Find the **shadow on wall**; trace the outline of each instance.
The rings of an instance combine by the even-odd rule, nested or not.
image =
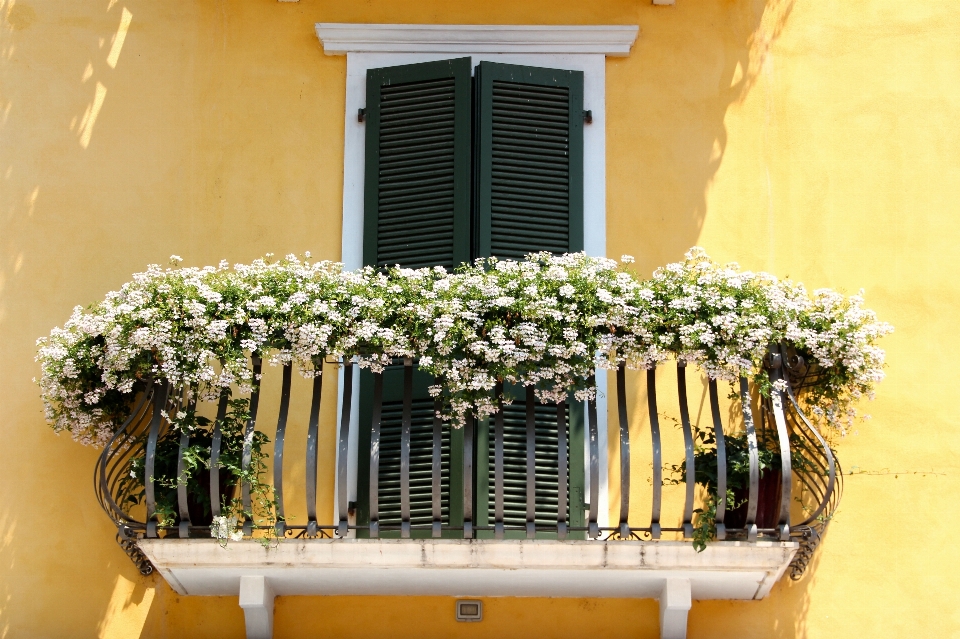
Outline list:
[[[39,373],[33,361],[36,338],[65,320],[73,303],[101,298],[105,289],[86,267],[102,249],[103,220],[76,214],[90,205],[84,200],[108,198],[123,186],[110,179],[112,156],[132,153],[129,149],[91,148],[103,126],[104,111],[130,62],[128,34],[138,10],[136,0],[104,0],[100,3],[0,0],[0,336],[0,466],[3,470],[0,521],[0,637],[41,636],[129,636],[138,634],[155,595],[153,579],[143,579],[114,542],[115,530],[96,505],[89,482],[96,451],[80,448],[66,436],[57,438],[44,424],[36,387],[30,379]]]
[[[689,639],[721,639],[733,636],[748,637],[762,637],[766,639],[801,639],[808,636],[807,619],[810,606],[810,590],[814,585],[820,557],[817,553],[800,581],[792,581],[786,574],[765,599],[757,602],[742,602],[715,600],[705,601],[695,601],[689,615],[688,634]],[[829,527],[822,543],[829,543]]]
[[[234,598],[181,598],[156,576],[142,579],[114,542],[114,531],[97,506],[87,480],[96,454],[44,429],[34,386],[33,340],[64,320],[73,303],[98,299],[168,248],[206,237],[201,230],[231,233],[222,201],[253,185],[264,192],[293,191],[287,183],[267,185],[254,169],[275,160],[264,152],[279,145],[270,136],[256,148],[234,128],[195,72],[189,51],[223,53],[224,70],[242,48],[252,51],[247,73],[232,72],[220,93],[252,109],[266,108],[256,85],[266,77],[292,105],[311,66],[269,52],[269,38],[250,44],[241,38],[245,10],[276,13],[276,5],[203,8],[220,32],[189,35],[187,26],[199,24],[190,2],[148,3],[138,0],[0,0],[0,311],[0,436],[11,445],[0,446],[0,466],[18,487],[0,503],[0,637],[75,634],[79,636],[240,636],[244,618]],[[557,3],[553,21],[640,23],[642,32],[632,56],[608,62],[608,253],[636,252],[641,274],[678,257],[698,239],[706,214],[706,194],[726,150],[725,113],[744,99],[765,72],[770,46],[786,24],[794,0],[681,0],[672,8],[651,7],[645,0],[611,0],[591,14],[579,3]],[[753,636],[802,637],[809,575],[802,583],[782,582],[767,601],[756,604],[698,602],[691,613],[691,637],[728,636],[741,624],[759,623]],[[312,5],[295,42],[305,57],[323,55],[309,28],[310,20],[392,22],[416,21],[498,23],[539,21],[523,7],[432,5],[403,9],[405,2],[354,15],[356,3]],[[321,605],[341,615],[357,635],[372,635],[381,624],[368,603],[334,597]],[[314,114],[275,118],[287,138],[342,128],[342,118],[324,125]],[[69,536],[47,532],[41,545],[25,531],[59,512],[71,519]],[[596,628],[610,623],[610,606],[583,605],[573,622]],[[245,246],[243,250],[264,251],[239,233],[215,246]],[[278,628],[285,628],[284,616],[306,603],[278,606]],[[270,232],[274,218],[242,211]],[[189,216],[196,210],[225,221],[223,226]],[[650,624],[634,627],[639,636],[656,636]],[[225,141],[203,130],[226,126]],[[72,596],[57,599],[54,581]],[[142,251],[118,248],[142,240]],[[178,224],[171,224],[168,211],[179,213]],[[174,33],[157,25],[185,26]],[[35,472],[37,468],[57,469],[54,475]],[[254,168],[242,173],[230,162]],[[650,601],[636,609],[651,612]]]
[[[712,2],[678,2],[674,9],[647,8],[640,13],[641,34],[630,58],[608,58],[608,256],[617,257],[622,253],[636,254],[638,272],[646,277],[658,266],[681,259],[684,252],[698,242],[707,214],[707,193],[722,162],[728,141],[725,120],[729,109],[742,103],[758,83],[772,74],[771,47],[787,23],[796,0],[752,0],[737,2],[719,0]],[[757,138],[761,136],[764,122],[757,122]]]

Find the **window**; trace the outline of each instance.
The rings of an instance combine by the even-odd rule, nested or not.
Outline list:
[[[583,250],[583,72],[482,61],[473,68],[469,57],[367,70],[363,259],[366,265],[419,267],[440,265],[449,268],[476,257],[520,258],[533,251],[567,252]],[[558,476],[557,446],[575,451],[583,449],[583,414],[579,405],[569,401],[563,437],[558,436],[558,407],[536,403],[522,387],[507,388],[514,401],[504,409],[504,524],[523,527],[526,522],[526,459],[528,402],[536,420],[536,522],[555,524],[559,513],[574,527],[583,526],[583,456],[571,455],[564,481]],[[441,486],[444,526],[461,526],[464,520],[463,481],[472,482],[474,526],[492,526],[494,518],[494,453],[492,425],[484,421],[476,426],[476,476],[464,478],[464,430],[443,429]],[[400,526],[400,433],[403,379],[402,366],[384,373],[378,478],[378,517],[381,527]],[[411,524],[428,527],[432,522],[431,470],[435,403],[426,390],[433,380],[417,370],[414,377],[411,459]],[[373,398],[373,375],[361,373],[359,452],[369,450]],[[369,458],[362,452],[358,456],[357,524],[369,524]],[[429,528],[413,532],[428,537]],[[519,530],[507,535],[526,536]],[[479,538],[493,532],[478,531]]]
[[[326,55],[346,57],[346,88],[344,118],[343,212],[341,258],[347,269],[359,268],[364,262],[364,191],[366,124],[358,121],[358,109],[367,107],[366,84],[368,70],[394,66],[469,57],[474,65],[485,61],[552,69],[571,69],[583,72],[584,108],[592,111],[593,123],[583,128],[583,248],[588,255],[606,256],[606,120],[605,95],[607,57],[627,57],[640,32],[637,25],[457,25],[316,23],[316,32]],[[353,393],[348,459],[348,494],[351,501],[358,500],[360,393]],[[597,399],[600,459],[599,504],[608,503],[606,453],[607,431],[606,395],[601,393]],[[607,388],[606,370],[596,372],[599,389]],[[608,526],[608,509],[602,506],[599,510],[599,525]],[[354,388],[359,387],[359,371],[354,369]],[[342,401],[342,383],[338,392],[338,415]],[[588,476],[585,480],[585,491],[589,493]]]

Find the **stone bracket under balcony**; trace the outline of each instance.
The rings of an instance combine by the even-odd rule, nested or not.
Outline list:
[[[248,637],[271,637],[274,595],[433,595],[461,597],[579,597],[654,598],[660,601],[662,638],[685,638],[687,613],[692,599],[763,599],[786,570],[800,546],[795,542],[764,541],[750,542],[726,541],[710,543],[702,553],[697,553],[689,542],[501,540],[445,540],[333,539],[285,540],[268,549],[253,540],[231,542],[226,550],[211,539],[140,539],[138,545],[174,590],[183,595],[239,596],[245,612]]]

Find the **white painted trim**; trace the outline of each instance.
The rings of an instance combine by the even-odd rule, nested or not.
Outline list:
[[[268,549],[254,540],[231,542],[225,550],[213,539],[140,539],[139,546],[164,577],[174,576],[183,593],[193,595],[236,595],[242,577],[262,576],[277,595],[435,595],[469,597],[583,597],[662,598],[666,592],[668,608],[683,608],[684,597],[671,598],[675,591],[664,587],[669,580],[689,580],[689,597],[696,599],[759,599],[760,583],[784,571],[798,550],[797,542],[712,542],[699,554],[690,542],[662,541],[426,540],[343,539],[286,540]]]
[[[456,53],[545,53],[596,54],[616,56],[627,56],[640,31],[638,25],[460,25],[317,23],[314,28],[327,56],[359,52]]]
[[[659,600],[660,624],[661,639],[686,639],[688,613],[692,605],[691,581],[687,578],[667,578],[664,583]]]
[[[267,578],[262,575],[242,575],[239,581],[239,605],[244,611],[246,634],[246,639],[273,639],[273,625],[275,594]]]
[[[472,52],[467,54],[474,62],[489,61],[553,68],[579,70],[584,72],[584,108],[592,111],[593,123],[584,125],[584,250],[591,256],[606,256],[605,56],[600,54],[495,54]],[[431,53],[352,53],[347,54],[342,239],[341,260],[349,271],[362,267],[363,244],[365,125],[357,120],[357,110],[366,106],[366,73],[367,69],[447,59],[449,54]],[[607,443],[607,377],[605,369],[597,372],[598,394],[598,419],[600,462],[600,506],[598,512],[598,522],[601,527],[609,526]],[[349,460],[350,492],[352,500],[356,498],[356,449],[352,447]],[[352,435],[359,430],[358,403],[354,403],[351,425],[351,446],[356,445]],[[588,464],[589,451],[584,452]]]

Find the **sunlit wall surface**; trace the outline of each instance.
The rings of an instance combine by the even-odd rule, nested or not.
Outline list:
[[[885,340],[890,368],[865,421],[838,444],[848,474],[844,498],[811,572],[799,583],[783,580],[763,602],[694,602],[689,637],[859,637],[954,636],[960,629],[956,494],[960,494],[960,431],[952,376],[960,304],[960,43],[960,3],[939,1],[677,0],[674,7],[655,7],[646,0],[486,2],[302,0],[294,4],[266,0],[0,0],[0,637],[235,637],[243,634],[243,616],[235,598],[178,597],[159,576],[142,579],[114,541],[114,529],[95,503],[90,478],[96,454],[47,429],[35,385],[34,340],[65,320],[74,305],[96,301],[146,265],[179,254],[190,265],[248,261],[266,253],[312,252],[318,258],[339,259],[346,58],[325,56],[313,30],[314,22],[639,24],[642,31],[630,57],[607,60],[608,255],[633,254],[642,275],[700,243],[717,259],[851,293],[865,287],[867,302],[898,330]],[[276,636],[503,637],[658,636],[657,602],[637,600],[487,600],[480,624],[457,624],[446,598],[280,597],[276,609]],[[321,459],[333,463],[333,403],[326,404]],[[332,472],[321,478],[320,509],[332,510]],[[645,399],[629,398],[639,415]]]

